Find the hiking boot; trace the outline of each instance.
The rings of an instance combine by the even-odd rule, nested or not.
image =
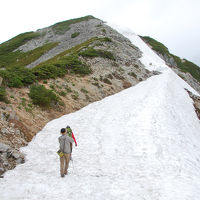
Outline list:
[[[64,175],[67,175],[68,173],[69,172],[65,172]]]

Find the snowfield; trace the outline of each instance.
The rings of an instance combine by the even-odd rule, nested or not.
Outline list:
[[[165,65],[164,61],[157,56],[138,36],[131,32],[113,27],[131,40],[133,44],[139,47],[144,54],[140,61],[150,70],[158,70],[162,73],[121,92],[89,105],[81,110],[54,120],[48,123],[37,135],[27,147],[20,149],[27,155],[25,164],[17,166],[14,170],[6,172],[4,179],[0,179],[0,200],[104,200],[200,200],[200,123],[197,117],[193,106],[193,102],[184,87],[197,94],[192,88]],[[60,178],[59,169],[59,158],[57,154],[59,130],[67,125],[71,125],[79,146],[73,148],[73,160],[70,164],[69,175],[64,178]]]

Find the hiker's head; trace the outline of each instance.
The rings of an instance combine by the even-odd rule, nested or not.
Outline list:
[[[64,128],[62,128],[60,132],[62,133],[60,134],[65,134],[66,133],[66,129]]]
[[[68,124],[66,128],[70,128],[70,126]]]

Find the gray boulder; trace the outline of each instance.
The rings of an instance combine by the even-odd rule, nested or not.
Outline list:
[[[3,152],[1,153],[8,151],[10,148],[10,146],[2,143],[0,143],[0,152]]]

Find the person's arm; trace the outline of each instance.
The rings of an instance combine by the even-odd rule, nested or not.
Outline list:
[[[58,139],[59,143],[60,150],[63,151],[65,141],[61,140],[63,139],[59,137]]]
[[[77,146],[77,143],[74,135],[72,131],[72,137],[74,141],[76,146]]]

